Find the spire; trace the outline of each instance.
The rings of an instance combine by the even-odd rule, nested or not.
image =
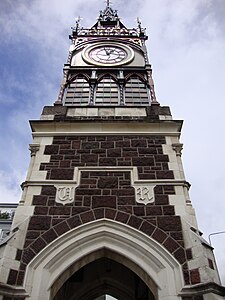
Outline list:
[[[147,29],[143,28],[142,29],[142,24],[140,19],[139,18],[138,16],[137,21],[137,29],[139,33],[140,36],[145,36],[145,30]]]
[[[74,45],[76,40],[78,36],[101,36],[101,37],[106,36],[129,36],[133,38],[135,37],[139,37],[145,40],[148,38],[145,33],[145,29],[141,27],[141,23],[139,19],[137,21],[137,28],[128,29],[121,21],[118,15],[118,12],[112,8],[111,4],[111,0],[105,0],[105,5],[106,3],[105,9],[100,11],[99,16],[96,23],[90,28],[84,28],[80,26],[81,19],[79,16],[76,20],[75,26],[71,28],[73,33],[69,37]]]
[[[106,4],[107,4],[106,8],[109,8],[110,6],[110,0],[106,0]]]
[[[142,29],[141,21],[139,17],[137,17],[137,22],[139,31],[143,30]]]
[[[77,34],[80,28],[80,25],[81,17],[79,16],[75,19],[76,21],[76,23],[74,28],[76,32]]]
[[[115,22],[119,21],[119,16],[118,18],[117,10],[113,10],[111,6],[110,7],[111,1],[109,0],[104,1],[106,2],[106,9],[105,7],[104,11],[100,11],[100,15],[99,16],[98,21],[103,22]]]

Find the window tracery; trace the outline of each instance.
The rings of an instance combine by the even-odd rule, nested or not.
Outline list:
[[[147,85],[138,75],[134,74],[127,79],[125,86],[125,104],[130,105],[148,105],[149,103],[149,97]]]
[[[102,74],[91,79],[83,74],[79,74],[72,78],[69,83],[66,89],[64,99],[65,105],[70,106],[81,105],[79,106],[96,105],[130,105],[132,106],[149,105],[150,101],[150,97],[148,88],[147,83],[144,77],[140,74],[134,74],[136,73],[128,74],[125,78],[118,75],[109,73],[107,74]]]
[[[89,104],[90,92],[89,83],[86,78],[82,75],[77,75],[72,82],[70,82],[67,88],[66,92],[65,101],[65,105],[85,105]]]
[[[99,81],[97,84],[96,91],[95,100],[95,104],[108,105],[113,105],[111,104],[118,105],[119,101],[119,95],[118,86],[114,78],[110,75],[104,75]]]

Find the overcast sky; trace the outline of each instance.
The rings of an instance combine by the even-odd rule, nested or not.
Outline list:
[[[192,202],[197,214],[199,228],[207,239],[211,232],[225,231],[225,96],[225,0],[113,0],[113,8],[118,9],[123,22],[128,27],[136,27],[136,17],[140,17],[149,37],[147,44],[148,52],[152,66],[157,98],[161,105],[169,105],[175,119],[184,120],[181,142],[184,143],[183,160],[186,178],[192,185],[190,192]],[[32,142],[28,119],[38,119],[44,105],[51,105],[56,100],[62,75],[62,67],[66,61],[70,42],[68,38],[76,17],[80,15],[82,19],[82,26],[88,27],[94,24],[100,10],[105,8],[104,0],[87,0],[83,6],[84,0],[19,0],[0,0],[0,132],[1,136],[0,159],[0,178],[1,202],[18,202],[20,198],[20,183],[25,180],[29,159],[28,144]],[[225,233],[211,237],[223,282],[225,285]]]

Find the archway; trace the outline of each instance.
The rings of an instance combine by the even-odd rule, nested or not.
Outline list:
[[[53,299],[66,282],[70,279],[73,274],[78,274],[79,270],[86,267],[91,263],[99,261],[103,258],[112,259],[114,266],[119,263],[121,268],[128,268],[124,273],[134,274],[132,278],[138,277],[148,288],[157,300],[168,299],[168,294],[172,300],[179,299],[178,294],[183,287],[182,270],[178,261],[161,245],[145,234],[127,225],[114,221],[106,219],[102,219],[87,223],[67,232],[44,248],[28,265],[25,277],[24,288],[29,294],[31,300],[40,299],[46,300]],[[111,290],[111,294],[116,296],[115,288]],[[95,284],[92,290],[96,292],[98,286]],[[121,289],[120,296],[127,289]],[[94,299],[102,294],[96,293]],[[101,293],[106,293],[104,288]],[[114,281],[111,279],[110,284]]]
[[[106,295],[110,295],[119,300],[156,300],[153,294],[144,282],[133,272],[122,264],[117,262],[116,261],[106,257],[102,257],[86,265],[76,272],[66,281],[53,299],[58,300],[66,299],[69,300],[83,300],[106,299]]]

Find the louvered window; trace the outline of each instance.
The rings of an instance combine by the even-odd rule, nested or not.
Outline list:
[[[125,104],[128,105],[147,105],[149,104],[149,100],[148,89],[145,83],[141,81],[139,77],[137,76],[133,76],[126,82],[125,89]]]
[[[96,90],[95,104],[108,105],[113,105],[111,104],[117,105],[118,103],[118,98],[119,96],[118,91],[118,87],[115,81],[109,76],[104,76],[100,82],[98,82]]]
[[[89,84],[85,78],[81,76],[77,76],[74,81],[70,83],[67,89],[65,99],[65,105],[87,105],[89,102],[89,97],[90,91]]]

